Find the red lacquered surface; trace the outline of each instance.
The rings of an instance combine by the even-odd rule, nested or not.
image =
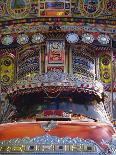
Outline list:
[[[93,122],[88,123],[84,122],[79,122],[75,123],[71,122],[70,123],[66,122],[59,122],[57,126],[53,129],[47,132],[49,134],[53,136],[64,137],[70,137],[74,138],[77,137],[85,139],[91,139],[98,143],[102,148],[103,146],[101,143],[102,139],[106,140],[111,141],[112,137],[113,133],[114,135],[114,131],[113,129],[110,125],[101,123]],[[42,128],[41,127],[40,122],[34,122],[30,123],[24,122],[26,123],[17,123],[1,124],[0,127],[0,140],[8,140],[16,138],[33,137],[41,136],[46,134],[45,130]]]

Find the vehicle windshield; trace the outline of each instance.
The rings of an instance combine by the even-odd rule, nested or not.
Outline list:
[[[36,96],[30,95],[25,96],[22,100],[21,98],[18,105],[17,103],[17,118],[21,119],[22,118],[32,118],[38,114],[42,113],[43,111],[50,110],[61,110],[67,113],[78,115],[80,114],[85,116],[89,119],[98,120],[103,122],[107,122],[108,120],[105,109],[104,110],[103,104],[102,102],[98,102],[92,95],[84,94],[77,94],[74,96],[62,96],[54,98],[46,97],[42,97],[35,95]]]

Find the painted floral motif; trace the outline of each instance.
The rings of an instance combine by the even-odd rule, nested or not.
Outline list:
[[[107,7],[108,11],[113,13],[114,12],[116,11],[116,1],[114,0],[108,0],[107,3]]]
[[[14,18],[23,18],[27,15],[28,15],[29,12],[31,7],[30,2],[30,0],[7,0],[7,10],[10,15]]]
[[[92,13],[96,11],[97,11],[97,8],[98,10],[100,0],[84,0],[84,7],[87,12]]]
[[[101,14],[102,10],[104,7],[104,5],[103,0],[80,0],[80,5],[81,13],[86,16],[92,17],[96,16],[100,16],[98,15]]]

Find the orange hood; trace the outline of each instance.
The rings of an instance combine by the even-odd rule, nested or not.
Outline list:
[[[93,140],[102,147],[104,147],[102,143],[100,142],[103,140],[109,141],[109,143],[112,139],[112,136],[114,133],[113,127],[109,125],[104,123],[90,122],[58,122],[57,126],[49,131],[45,131],[44,128],[41,127],[41,122],[20,122],[22,123],[17,122],[15,123],[0,124],[0,141],[4,140],[8,140],[18,138],[30,137],[31,138],[45,135],[46,133],[52,136],[56,136],[60,138],[67,137],[74,138],[79,137],[77,138],[88,139]]]

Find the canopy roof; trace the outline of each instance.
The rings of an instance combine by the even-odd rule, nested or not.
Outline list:
[[[19,80],[10,87],[9,88],[7,91],[9,94],[23,94],[27,93],[44,91],[46,94],[49,93],[53,95],[55,94],[59,94],[59,93],[64,91],[65,92],[69,91],[70,92],[75,92],[75,91],[88,93],[90,94],[94,94],[100,97],[101,99],[102,95],[101,97],[103,90],[103,85],[98,81],[93,81],[92,79],[88,79],[87,77],[80,75],[74,75],[66,73],[60,72],[54,72],[50,71],[46,73],[41,75],[37,74],[32,77],[29,78],[27,77]]]

